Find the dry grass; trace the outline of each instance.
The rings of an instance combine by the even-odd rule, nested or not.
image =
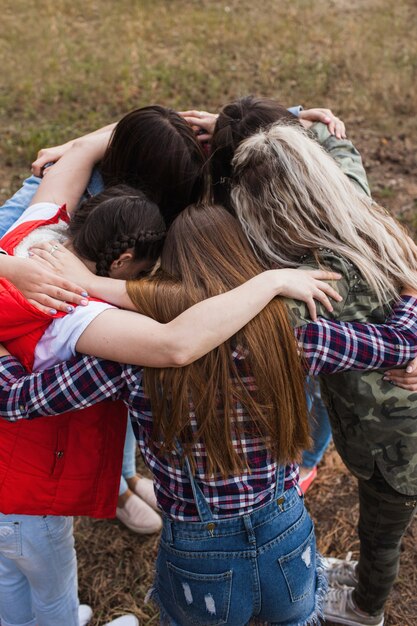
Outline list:
[[[171,106],[215,109],[230,99],[249,92],[278,97],[282,102],[330,106],[347,121],[350,132],[364,155],[375,195],[417,232],[417,174],[415,108],[417,97],[417,8],[414,0],[266,0],[256,3],[252,0],[83,0],[0,0],[1,21],[0,46],[2,73],[0,92],[0,122],[3,136],[0,145],[1,198],[6,198],[28,171],[28,165],[38,149],[114,120],[133,107],[157,101]],[[116,522],[77,520],[77,534],[81,599],[95,607],[94,626],[128,610],[139,616],[143,624],[155,624],[158,620],[154,607],[144,604],[144,597],[152,581],[157,539],[137,537]],[[340,555],[351,549],[357,555],[355,482],[341,466],[335,454],[330,454],[307,500],[316,519],[320,549]],[[387,626],[415,626],[417,622],[417,527],[415,522],[405,539],[400,577],[388,608]]]
[[[2,28],[0,47],[2,62],[2,88],[0,94],[0,116],[3,133],[1,149],[8,164],[22,169],[40,146],[113,119],[132,107],[151,102],[165,102],[174,107],[195,106],[216,108],[229,99],[248,92],[276,95],[284,102],[327,103],[347,119],[389,132],[399,126],[409,131],[414,129],[413,115],[416,98],[417,46],[416,6],[414,0],[320,0],[314,3],[306,0],[264,0],[261,4],[246,0],[155,0],[151,1],[113,0],[41,0],[35,3],[24,0],[1,0]]]

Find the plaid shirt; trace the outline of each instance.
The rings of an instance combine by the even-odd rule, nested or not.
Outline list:
[[[136,435],[146,462],[154,476],[159,505],[168,516],[176,520],[198,521],[190,481],[177,454],[165,457],[158,454],[158,443],[152,440],[152,417],[150,405],[142,386],[142,370],[135,366],[126,366],[92,357],[84,356],[42,372],[28,375],[17,360],[12,357],[0,358],[0,416],[10,421],[60,413],[89,406],[106,398],[122,399],[128,406]],[[417,355],[417,299],[406,297],[394,309],[388,325],[373,326],[356,323],[337,323],[323,319],[296,329],[295,333],[304,357],[309,374],[330,373],[353,369],[363,370],[404,365]],[[224,479],[219,476],[208,476],[205,472],[205,451],[203,442],[196,444],[193,454],[196,467],[195,476],[216,518],[241,515],[269,502],[274,495],[276,466],[261,438],[247,436],[238,446],[246,452],[250,471]],[[285,489],[297,483],[297,465],[289,465],[286,469]],[[239,369],[244,370],[244,354],[236,350],[233,356]],[[255,380],[246,376],[245,383],[249,389],[255,389]],[[248,421],[249,417],[240,409],[239,420]],[[190,424],[195,430],[196,424],[191,413]]]

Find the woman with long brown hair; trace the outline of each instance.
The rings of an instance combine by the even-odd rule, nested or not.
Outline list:
[[[350,367],[362,369],[403,363],[417,353],[415,299],[409,298],[396,310],[390,325],[376,327],[319,321],[296,330],[297,344],[284,302],[275,300],[232,338],[201,359],[180,369],[134,368],[86,357],[71,366],[62,365],[19,381],[22,372],[14,359],[0,361],[0,415],[11,420],[86,406],[108,396],[123,398],[129,407],[134,428],[147,464],[153,473],[159,506],[164,511],[164,527],[160,546],[154,595],[167,622],[181,624],[247,624],[251,618],[278,624],[312,624],[318,617],[325,584],[316,552],[313,527],[297,487],[297,469],[293,463],[308,440],[300,349],[310,373],[342,371]],[[237,222],[224,208],[206,205],[189,207],[176,219],[167,236],[159,270],[152,277],[128,283],[129,296],[141,312],[164,324],[201,299],[227,291],[256,275],[261,268]]]

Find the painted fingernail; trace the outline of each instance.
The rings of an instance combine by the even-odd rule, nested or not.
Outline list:
[[[52,308],[49,311],[50,314],[53,315],[57,314],[57,310]]]
[[[67,307],[67,312],[70,313],[74,311],[74,307],[75,306],[69,305]]]
[[[81,305],[83,306],[87,306],[89,302],[87,299],[82,299],[80,302]]]
[[[81,295],[86,298],[88,297],[88,293],[86,291],[82,291],[84,292],[81,292]]]

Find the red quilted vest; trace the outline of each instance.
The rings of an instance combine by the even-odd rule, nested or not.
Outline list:
[[[11,423],[0,419],[0,512],[4,514],[51,515],[83,515],[102,518],[114,517],[119,489],[127,416],[127,412],[122,402],[106,401],[92,407],[57,416],[51,416]],[[51,316],[44,314],[31,305],[14,286],[4,279],[0,279],[0,341],[23,362],[28,370],[32,369],[35,347],[51,321]],[[0,239],[0,246],[11,255],[19,242],[35,228],[63,219],[68,222],[65,207],[61,207],[51,220],[24,222]]]

